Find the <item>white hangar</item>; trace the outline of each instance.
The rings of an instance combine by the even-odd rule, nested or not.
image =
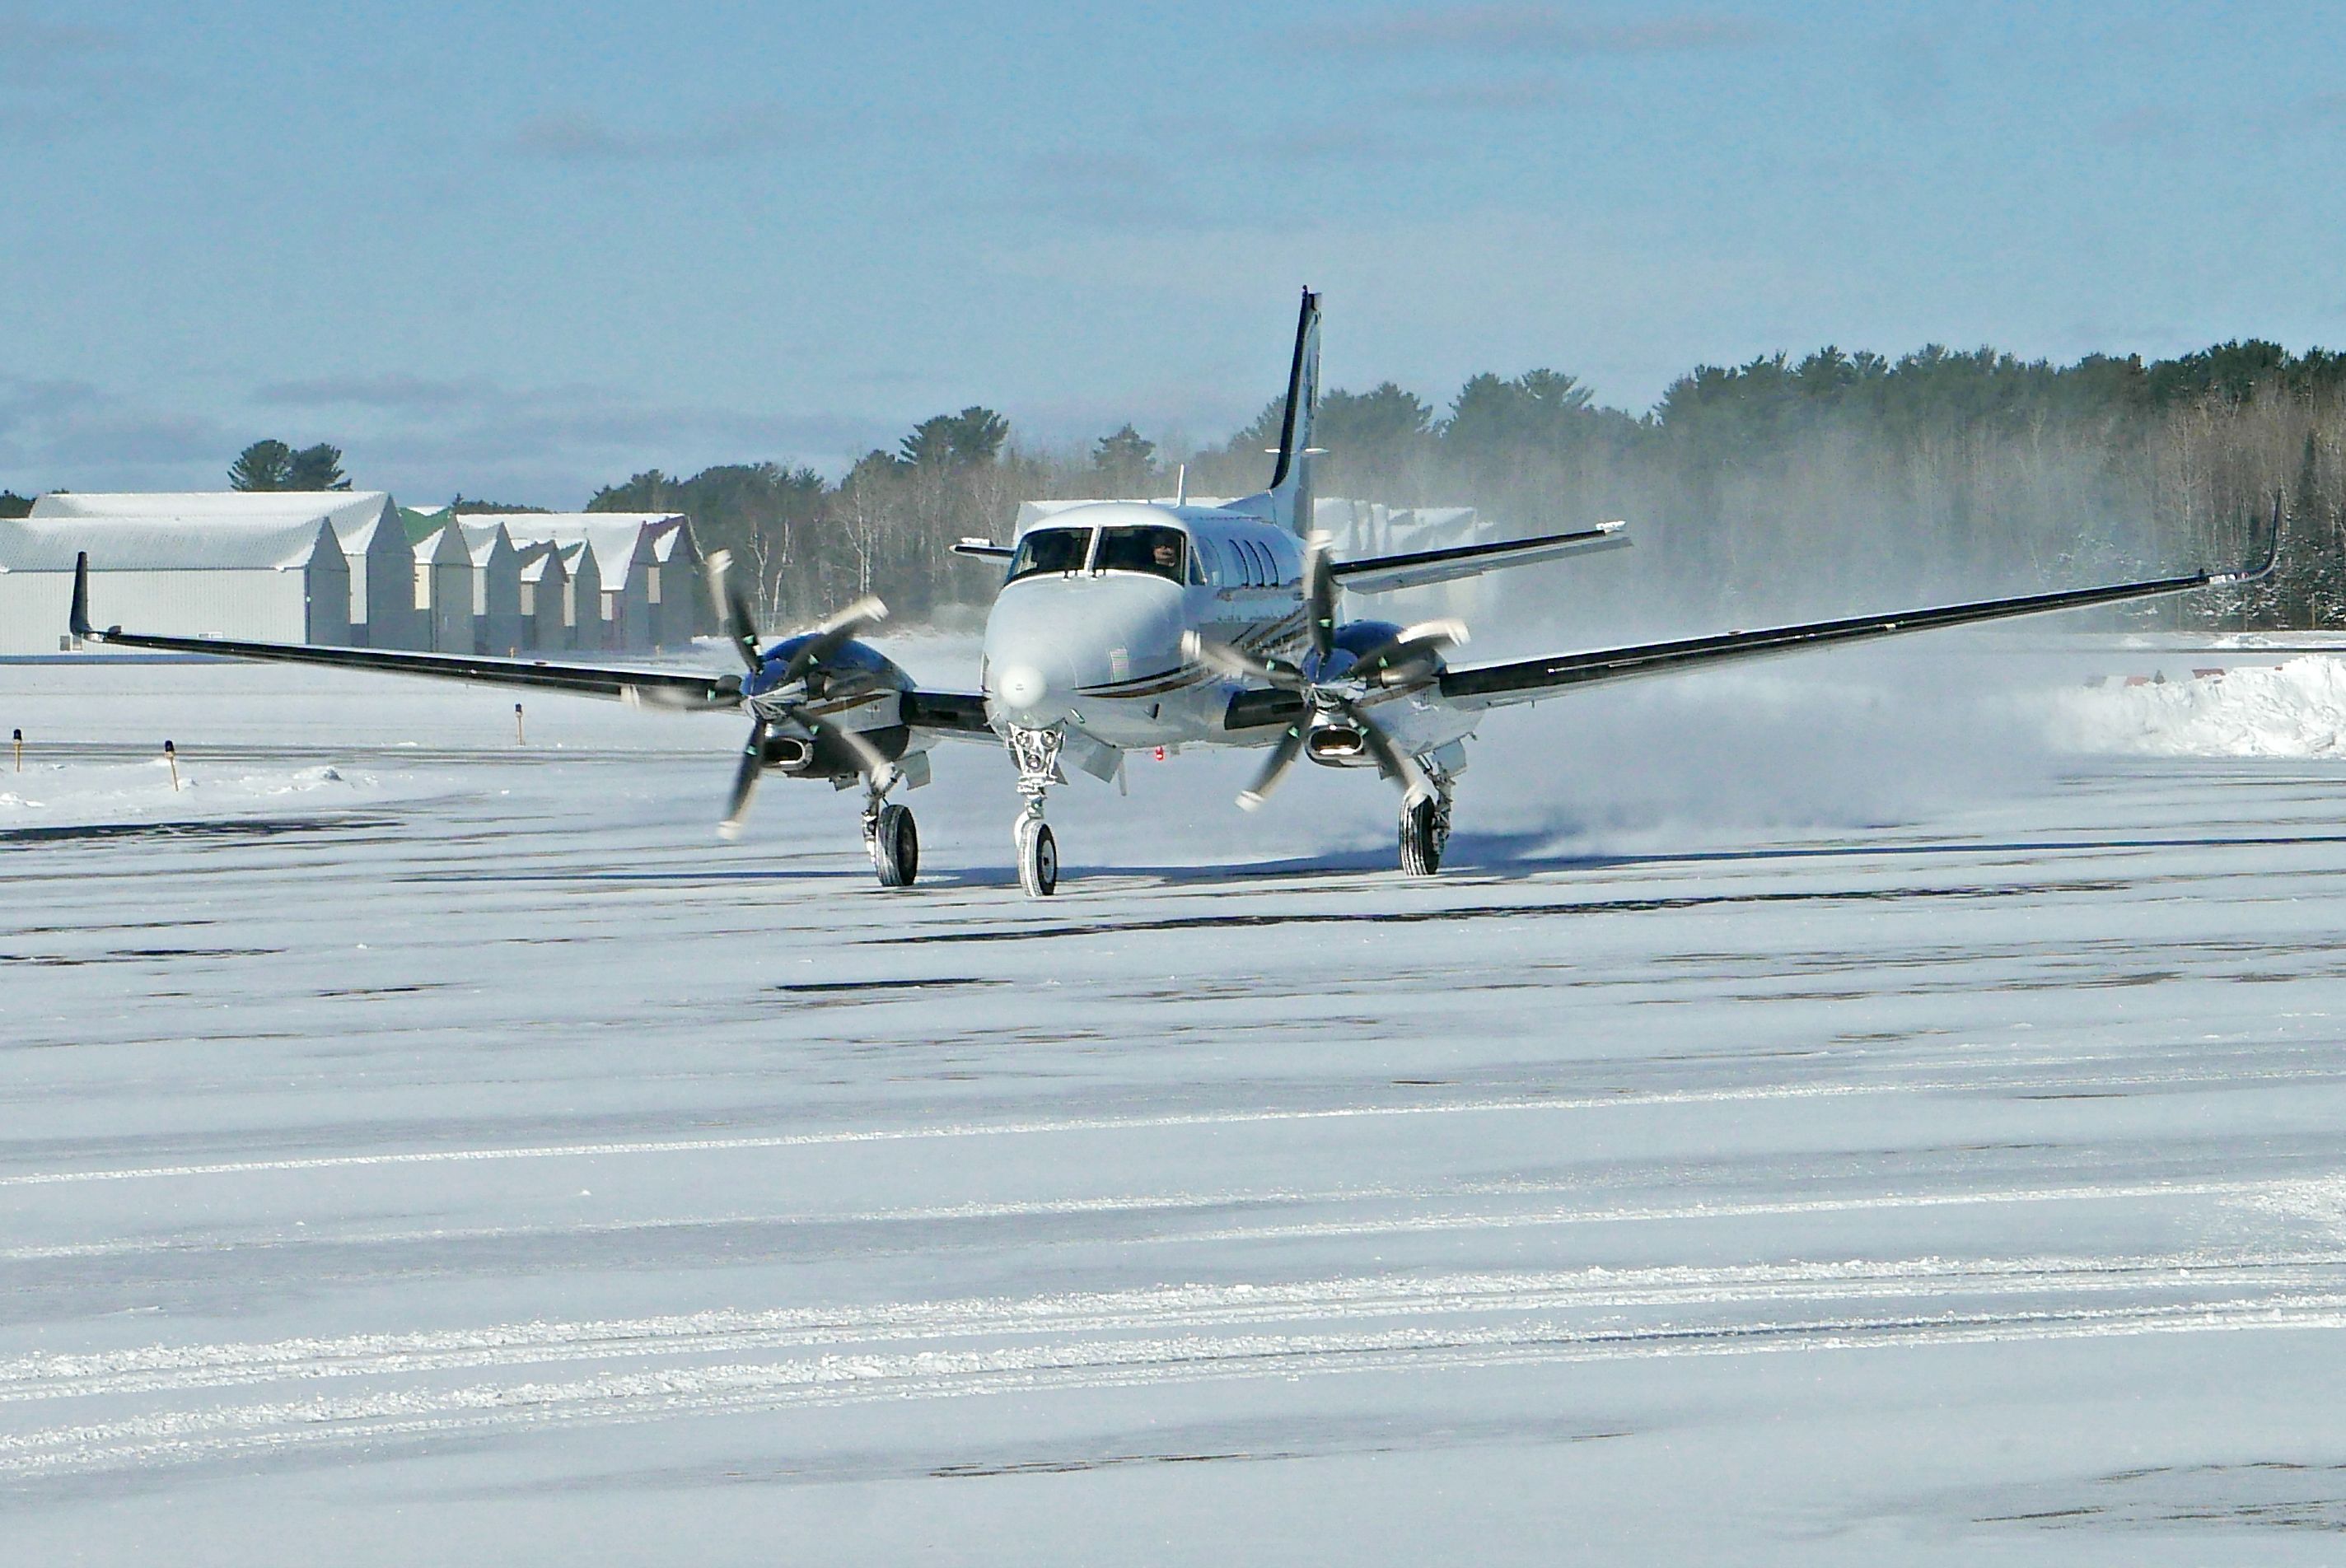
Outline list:
[[[91,619],[158,633],[332,644],[351,642],[351,574],[342,544],[325,518],[163,515],[96,518],[42,516],[0,521],[0,654],[56,653],[67,645],[66,630],[76,556],[86,551],[91,562]]]

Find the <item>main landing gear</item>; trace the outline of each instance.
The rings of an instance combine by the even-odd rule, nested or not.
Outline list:
[[[1430,775],[1433,794],[1413,794],[1405,799],[1400,817],[1399,832],[1400,865],[1404,875],[1430,876],[1437,872],[1451,829],[1453,785],[1448,776]]]
[[[1050,783],[1065,781],[1056,766],[1065,734],[1060,729],[1029,729],[1011,726],[1007,733],[1008,748],[1019,773],[1017,788],[1026,804],[1013,828],[1021,886],[1030,898],[1049,897],[1055,892],[1058,877],[1058,853],[1054,834],[1044,819],[1045,796]]]
[[[886,803],[885,795],[897,780],[892,775],[883,781],[867,775],[862,829],[865,846],[881,886],[892,889],[911,887],[916,879],[919,862],[918,833],[913,812],[905,806]]]

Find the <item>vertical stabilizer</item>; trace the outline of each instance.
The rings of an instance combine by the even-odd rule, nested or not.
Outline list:
[[[1312,532],[1311,440],[1319,394],[1320,301],[1318,294],[1308,288],[1303,290],[1275,468],[1269,494],[1277,521],[1302,537]]]

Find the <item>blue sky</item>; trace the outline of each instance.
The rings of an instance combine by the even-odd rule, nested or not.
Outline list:
[[[253,436],[336,441],[358,480],[420,499],[465,494],[564,505],[635,470],[767,457],[836,469],[931,413],[984,401],[1044,444],[1079,442],[1130,419],[1160,439],[1219,440],[1277,390],[1298,286],[1325,290],[1331,384],[1393,380],[1441,402],[1472,372],[1562,368],[1637,411],[1688,367],[1831,342],[1895,352],[1932,341],[2066,359],[2096,350],[2165,354],[2244,334],[2345,347],[2346,12],[2313,5],[642,5],[0,4],[0,487],[208,485]]]

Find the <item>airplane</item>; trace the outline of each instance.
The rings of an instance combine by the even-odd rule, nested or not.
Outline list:
[[[924,688],[862,637],[887,615],[878,599],[862,598],[808,630],[768,645],[721,550],[709,557],[709,588],[743,667],[740,674],[634,669],[538,660],[257,642],[97,629],[89,620],[87,555],[77,560],[69,630],[87,642],[559,690],[670,709],[744,709],[750,718],[719,832],[736,837],[762,773],[863,789],[862,837],[880,884],[900,890],[916,881],[921,848],[912,810],[888,797],[929,783],[935,743],[965,738],[1005,746],[1018,772],[1014,841],[1021,886],[1030,897],[1052,896],[1059,881],[1059,851],[1044,807],[1066,762],[1108,782],[1131,749],[1238,747],[1270,752],[1239,805],[1260,808],[1296,761],[1375,771],[1400,788],[1399,867],[1413,877],[1435,873],[1444,853],[1466,744],[1488,710],[1603,683],[1925,630],[2241,584],[2270,575],[2279,555],[2279,505],[2262,561],[2242,567],[1498,663],[1452,664],[1467,628],[1447,619],[1408,626],[1350,614],[1346,600],[1627,546],[1621,522],[1506,541],[1340,561],[1312,524],[1312,430],[1319,392],[1320,298],[1303,290],[1273,472],[1265,491],[1217,504],[1103,501],[1059,508],[1005,545],[968,538],[954,550],[1005,570],[985,624],[976,692]]]

